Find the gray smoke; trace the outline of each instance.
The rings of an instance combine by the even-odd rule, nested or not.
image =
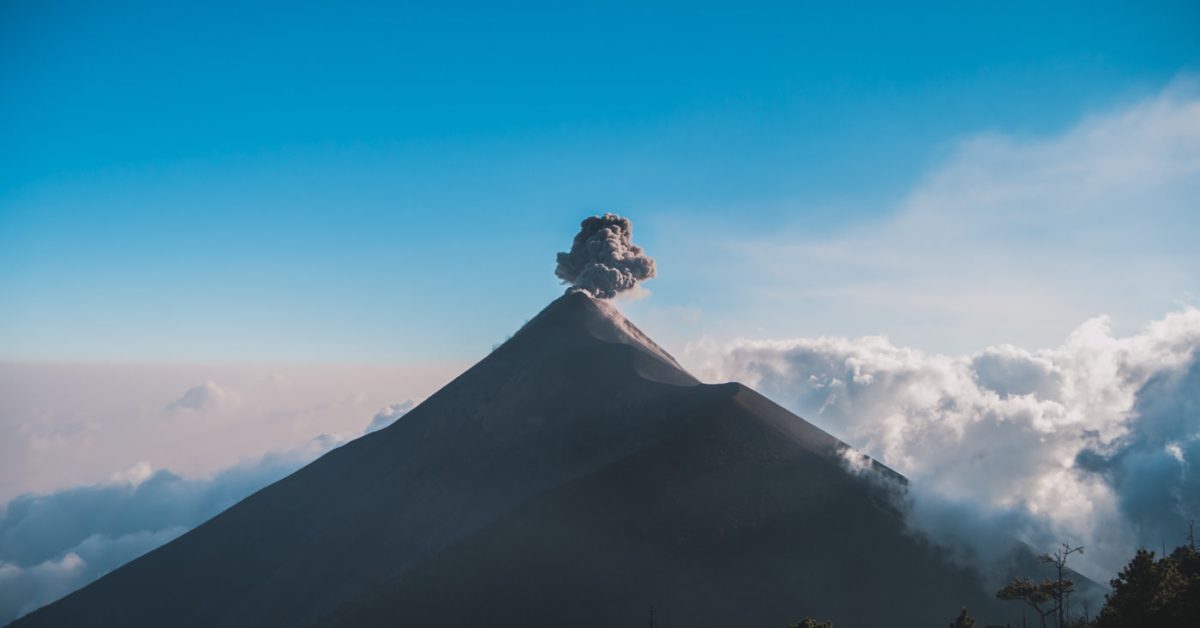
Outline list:
[[[654,277],[656,272],[654,259],[644,254],[642,248],[632,243],[632,223],[627,219],[607,212],[602,216],[591,216],[582,221],[580,232],[575,236],[570,252],[561,252],[557,254],[556,276],[573,286],[568,290],[582,290],[598,298],[610,299],[620,293],[634,288],[638,282]]]

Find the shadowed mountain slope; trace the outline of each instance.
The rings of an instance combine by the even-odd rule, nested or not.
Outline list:
[[[390,427],[347,444],[244,500],[200,527],[13,624],[17,626],[604,626],[639,625],[652,605],[664,626],[782,626],[808,614],[836,619],[838,627],[943,625],[966,603],[975,614],[999,618],[1015,613],[994,600],[968,571],[949,562],[940,551],[906,532],[903,518],[886,495],[888,481],[903,481],[880,465],[864,476],[846,472],[837,440],[740,384],[702,385],[609,305],[577,292],[557,299],[499,348]]]

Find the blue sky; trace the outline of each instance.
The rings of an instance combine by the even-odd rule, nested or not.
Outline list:
[[[709,273],[698,253],[735,239],[752,244],[779,233],[834,238],[902,211],[902,200],[962,152],[963,139],[996,133],[1025,142],[1060,136],[1090,117],[1135,107],[1195,70],[1200,57],[1200,8],[1194,3],[947,3],[913,7],[892,3],[840,8],[800,3],[738,3],[733,7],[636,3],[568,7],[560,3],[505,5],[278,3],[115,3],[5,3],[0,19],[0,359],[72,362],[381,361],[472,358],[486,351],[561,290],[552,274],[553,253],[565,249],[580,217],[609,209],[634,218],[637,239],[658,259],[662,275],[648,286],[655,296],[628,306],[668,335],[679,312],[690,335],[882,333],[941,345],[910,313],[863,318],[830,303],[804,305],[823,317],[779,316],[789,304],[746,291],[746,274]],[[1016,328],[963,329],[944,346],[973,348],[1037,334]],[[1191,286],[1170,284],[1155,293],[1154,311],[1130,313],[1137,325],[1186,295]],[[1051,338],[1059,338],[1082,318],[1054,323]],[[1093,315],[1115,310],[1088,302],[1078,308]]]

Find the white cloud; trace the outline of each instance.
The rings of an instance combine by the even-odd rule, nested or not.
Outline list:
[[[220,386],[214,382],[210,381],[193,387],[184,392],[182,396],[166,406],[166,411],[181,410],[190,410],[204,412],[222,410],[237,404],[238,398],[237,394],[230,389]]]
[[[418,405],[421,400],[417,399],[410,399],[400,403],[390,404],[380,409],[373,418],[367,427],[364,433],[371,433],[387,427],[406,414]]]
[[[378,365],[180,365],[97,364],[79,365],[0,363],[0,454],[0,505],[25,492],[48,493],[70,487],[108,481],[114,473],[142,460],[154,468],[169,466],[172,471],[188,477],[203,477],[274,449],[298,447],[323,433],[360,434],[377,409],[392,401],[425,397],[461,371],[465,364],[441,363]],[[225,393],[236,393],[235,401],[209,411],[188,408],[166,409],[170,402],[185,397],[184,392],[208,381]],[[219,393],[205,397],[222,400]]]
[[[124,470],[113,474],[110,479],[110,483],[115,484],[128,484],[135,487],[153,476],[154,470],[149,461],[141,461]]]
[[[105,483],[68,489],[44,495],[25,494],[8,502],[0,513],[0,625],[64,596],[121,565],[173,539],[244,498],[348,440],[347,436],[323,435],[299,447],[271,452],[259,458],[247,460],[207,478],[188,479],[166,470],[152,470],[147,462],[139,463]]]
[[[107,482],[60,490],[46,494],[24,494],[0,506],[0,625],[74,591],[115,568],[171,540],[260,489],[357,436],[381,429],[411,411],[421,400],[411,399],[380,408],[363,432],[319,435],[295,447],[274,450],[202,478],[187,478],[165,469],[156,470],[145,460],[111,475]],[[201,386],[207,392],[220,387]]]
[[[74,589],[73,582],[79,579],[86,569],[86,563],[77,553],[70,552],[56,560],[48,560],[25,569],[0,561],[0,621],[7,621],[31,611],[51,600],[58,598]]]
[[[1200,332],[1200,309],[1186,309],[1157,320],[1135,335],[1115,337],[1105,317],[1086,321],[1056,348],[1032,351],[1006,345],[967,355],[947,356],[897,346],[883,337],[798,339],[778,341],[736,341],[726,346],[694,344],[688,352],[707,380],[741,380],[912,479],[914,522],[937,538],[959,538],[979,554],[995,550],[996,532],[1009,529],[1041,548],[1062,537],[1089,547],[1080,565],[1102,580],[1112,576],[1137,547],[1176,542],[1190,518],[1200,517]]]
[[[727,339],[760,327],[773,337],[804,329],[809,333],[854,336],[885,333],[901,342],[945,352],[961,352],[1004,343],[1041,347],[1056,342],[1078,322],[1105,311],[1119,324],[1148,320],[1181,305],[1195,305],[1200,288],[1200,247],[1194,245],[1200,218],[1200,80],[1185,76],[1145,100],[1088,117],[1054,134],[1031,137],[992,132],[962,138],[891,207],[853,210],[840,230],[812,230],[804,223],[774,225],[769,234],[746,235],[744,225],[697,232],[690,216],[658,228],[672,232],[677,250],[658,253],[664,265],[689,266],[692,275],[721,278],[721,299],[702,294],[694,299],[711,304],[705,327],[694,331]],[[676,321],[662,325],[665,338],[679,337]]]

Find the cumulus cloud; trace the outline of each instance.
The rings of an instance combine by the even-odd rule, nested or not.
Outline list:
[[[420,400],[410,399],[400,403],[390,404],[380,409],[375,415],[367,427],[364,433],[371,433],[387,427],[416,407],[420,402]]]
[[[235,404],[238,399],[236,394],[231,390],[218,385],[214,382],[210,381],[193,387],[184,392],[182,396],[166,406],[166,411],[181,410],[189,410],[205,412],[227,408]]]
[[[996,541],[1013,533],[1038,549],[1063,539],[1089,548],[1079,562],[1084,571],[1105,582],[1138,547],[1177,543],[1189,520],[1200,516],[1200,310],[1191,308],[1170,314],[1128,337],[1115,336],[1106,317],[1085,321],[1056,348],[1031,351],[1006,344],[968,355],[949,356],[897,346],[883,337],[840,338],[834,337],[772,341],[739,340],[725,346],[693,345],[688,352],[708,380],[742,380],[911,479],[911,522],[934,538],[958,544],[959,549],[985,558],[1005,551]]]
[[[598,298],[610,299],[621,293],[634,289],[639,282],[654,277],[656,272],[654,260],[645,254],[640,247],[632,243],[632,224],[630,220],[607,212],[602,216],[591,216],[582,221],[580,231],[575,237],[570,251],[557,253],[556,276],[572,285],[572,289],[584,291]]]
[[[147,462],[139,463],[102,484],[72,488],[42,495],[25,494],[8,502],[0,513],[0,625],[71,592],[127,562],[179,536],[266,485],[275,481],[346,441],[345,437],[323,435],[300,447],[272,452],[258,458],[243,462],[207,478],[189,479],[164,469],[152,470]]]

